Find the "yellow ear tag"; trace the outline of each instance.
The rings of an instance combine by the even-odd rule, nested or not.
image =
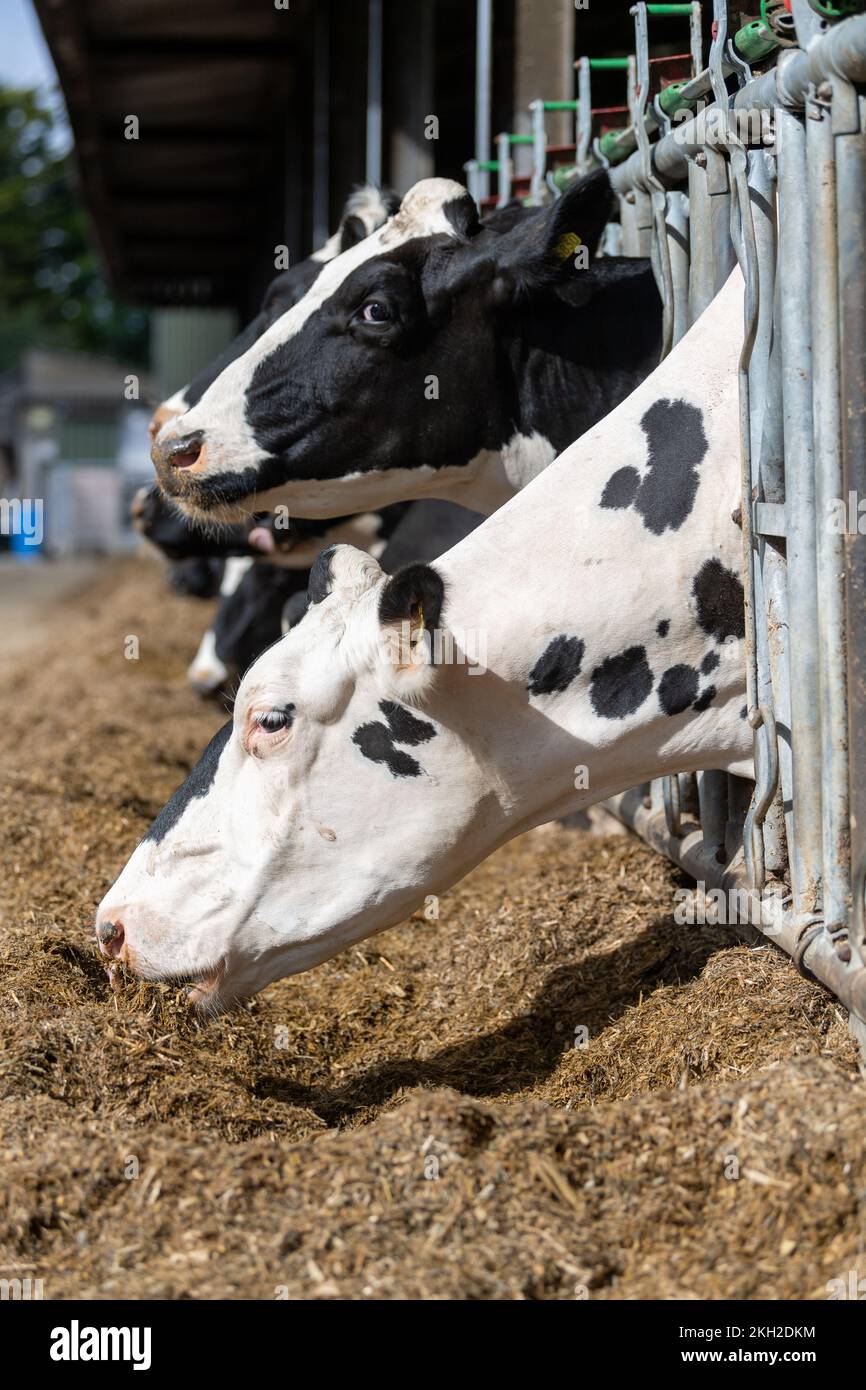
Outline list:
[[[553,253],[558,259],[565,260],[574,254],[578,247],[582,245],[582,238],[577,234],[573,232],[568,232],[561,235],[553,247]]]

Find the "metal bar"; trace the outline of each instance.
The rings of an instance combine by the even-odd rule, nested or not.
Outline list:
[[[575,163],[580,173],[584,173],[589,166],[592,135],[591,61],[587,58],[582,56],[577,62],[578,86],[578,106],[575,138],[576,142]]]
[[[497,200],[496,206],[501,208],[507,205],[510,200],[513,171],[513,165],[510,152],[510,140],[507,132],[498,134],[496,138],[496,145],[498,169]]]
[[[379,186],[382,182],[382,0],[368,0],[367,100],[365,177],[367,182]]]
[[[481,166],[490,159],[491,129],[492,20],[492,0],[477,0],[476,9],[475,123],[475,158]],[[482,168],[479,174],[479,200],[489,195],[489,173]]]
[[[822,34],[822,22],[821,18],[810,5],[810,0],[790,0],[789,7],[793,15],[798,44],[802,49],[806,49]]]
[[[748,153],[748,182],[754,233],[758,286],[758,317],[755,341],[749,368],[752,494],[762,495],[766,478],[765,447],[772,441],[778,472],[772,480],[775,506],[784,526],[783,455],[780,409],[770,403],[770,386],[777,246],[775,179],[772,157],[761,151]],[[756,633],[756,684],[758,705],[773,710],[777,731],[780,719],[774,677],[783,665],[780,652],[772,653],[772,644],[782,635],[771,630],[769,606],[785,583],[784,564],[776,548],[757,536],[753,578]],[[784,817],[785,785],[790,796],[790,756],[785,744],[785,778],[781,778],[782,748],[776,748],[780,771],[778,790],[767,812],[763,825],[764,859],[768,877],[782,880],[787,872],[787,850]],[[786,697],[783,730],[787,733],[790,715]],[[767,423],[771,410],[774,416],[768,432]],[[755,513],[766,504],[756,502]]]
[[[733,104],[736,109],[769,110],[778,107],[787,110],[799,110],[803,108],[810,83],[817,85],[835,74],[854,82],[866,82],[866,16],[855,16],[829,30],[814,42],[808,52],[790,48],[782,53],[775,67],[761,77],[745,84],[735,96]],[[696,140],[698,117],[680,125],[653,147],[653,171],[665,182],[672,185],[683,181],[687,175],[688,156],[700,147],[700,141]],[[634,152],[626,161],[611,168],[611,178],[617,193],[642,184],[641,160]]]
[[[785,535],[784,478],[784,439],[782,389],[780,315],[779,305],[781,276],[776,276],[776,245],[772,249],[773,290],[764,279],[773,322],[773,328],[767,374],[760,449],[759,490],[765,501],[756,504],[756,521],[760,523],[762,512],[770,514],[755,528],[759,533],[759,568],[763,607],[765,613],[772,688],[772,702],[776,718],[779,762],[779,786],[787,860],[793,843],[793,778],[791,736],[790,659],[789,649],[790,631],[788,606],[787,563],[778,539]],[[776,229],[775,162],[765,155],[766,164],[772,167],[774,181],[768,223],[772,223],[774,238]],[[772,841],[765,835],[769,868],[775,873]],[[784,874],[787,882],[790,869],[786,864]],[[772,812],[772,819],[778,823],[778,812]]]
[[[690,42],[693,70],[693,78],[698,76],[703,68],[702,6],[699,0],[693,0],[691,7],[690,34]]]
[[[813,344],[813,410],[817,581],[823,845],[823,922],[842,957],[850,957],[847,935],[850,854],[844,588],[844,534],[829,525],[835,499],[843,496],[841,435],[836,170],[830,100],[809,100],[806,109],[806,136],[811,236],[811,309]]]
[[[849,768],[853,911],[850,944],[859,964],[866,962],[866,928],[864,906],[866,882],[866,535],[859,530],[859,504],[866,496],[866,302],[863,279],[866,256],[866,115],[862,96],[857,98],[847,130],[838,131],[835,138],[837,204],[838,208],[838,261],[841,349],[841,416],[843,479],[842,497],[855,503],[854,525],[849,524],[845,532],[847,644],[848,648]]]
[[[717,863],[723,862],[725,855],[725,843],[728,814],[728,795],[727,774],[712,769],[698,773],[698,791],[700,819],[703,836],[708,852]]]
[[[313,77],[313,159],[312,230],[314,246],[326,243],[330,233],[329,187],[330,171],[330,1],[325,0],[317,7],[315,15]]]
[[[745,613],[747,710],[749,723],[754,732],[755,791],[743,829],[743,845],[749,881],[756,890],[762,891],[767,878],[763,826],[778,785],[778,760],[775,723],[771,705],[760,703],[759,686],[755,556],[752,532],[752,414],[749,385],[749,378],[759,319],[758,255],[748,178],[748,153],[736,140],[733,131],[729,131],[731,172],[736,197],[732,209],[732,219],[739,222],[739,257],[745,283],[745,333],[738,369],[739,389],[741,466],[741,523],[743,539],[743,574]]]
[[[545,185],[547,141],[545,122],[545,102],[539,99],[531,102],[529,107],[531,118],[533,142],[533,159],[530,189],[530,199],[535,203],[542,202]]]
[[[710,220],[712,252],[717,292],[727,280],[736,263],[736,255],[731,234],[731,219],[730,215],[731,199],[727,162],[723,154],[718,150],[708,148],[704,153],[706,159],[707,179],[710,201]]]
[[[689,327],[689,202],[686,194],[675,191],[667,195],[667,213],[665,223],[665,230],[670,261],[673,298],[672,333],[672,345],[678,343]]]
[[[481,198],[480,187],[481,174],[477,160],[473,159],[465,162],[463,167],[466,178],[466,186],[469,193],[479,207]]]
[[[696,321],[712,301],[716,292],[716,271],[711,230],[711,211],[706,166],[693,160],[688,162],[688,183],[690,242],[690,260],[688,312],[690,325]]]
[[[812,353],[809,272],[810,249],[804,126],[801,119],[781,109],[777,114],[780,250],[780,315],[784,425],[786,527],[787,534],[789,623],[798,640],[789,645],[793,776],[793,831],[791,862],[795,914],[805,927],[813,920],[819,906],[822,860],[818,647],[809,637],[818,630],[812,411]]]
[[[635,50],[637,62],[637,82],[632,92],[630,105],[633,125],[637,135],[645,182],[650,195],[652,214],[652,262],[663,306],[663,317],[661,359],[667,356],[673,344],[674,322],[674,289],[670,249],[666,230],[667,210],[667,196],[664,188],[653,174],[650,147],[646,124],[650,80],[647,11],[645,0],[640,0],[631,9],[635,26]]]
[[[640,256],[639,239],[637,224],[636,193],[632,190],[619,198],[622,253],[625,257],[636,258]]]

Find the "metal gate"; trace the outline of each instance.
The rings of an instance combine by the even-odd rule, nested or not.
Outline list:
[[[545,101],[534,102],[532,201],[554,196],[575,176],[603,163],[609,169],[621,213],[605,244],[627,255],[651,255],[664,306],[664,352],[680,339],[739,263],[746,284],[743,344],[739,367],[742,485],[739,515],[743,536],[748,718],[754,734],[756,783],[710,771],[670,778],[616,797],[607,807],[625,824],[709,889],[721,889],[747,919],[832,990],[851,1012],[853,1030],[866,1042],[866,88],[866,4],[856,0],[762,0],[761,17],[734,29],[729,0],[712,0],[713,37],[706,67],[703,60],[701,4],[635,4],[635,57],[579,59],[577,99],[565,105],[576,115],[574,147],[549,147],[544,132]],[[469,162],[469,183],[481,202],[503,202],[514,193],[509,147],[518,138],[505,133],[497,138],[498,160]],[[592,72],[622,67],[627,89],[625,108],[592,108]],[[687,27],[686,51],[663,60],[651,58],[650,31],[663,21]],[[484,199],[480,165],[498,175],[498,195]]]

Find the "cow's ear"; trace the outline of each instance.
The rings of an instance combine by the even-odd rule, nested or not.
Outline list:
[[[344,252],[363,240],[368,235],[367,230],[361,218],[351,213],[343,221],[340,228],[340,253]]]
[[[383,587],[379,602],[379,619],[382,639],[381,651],[385,666],[386,681],[394,691],[407,700],[421,700],[433,682],[437,631],[439,627],[445,594],[444,583],[437,571],[425,564],[415,563],[405,567],[389,578]]]
[[[554,288],[579,276],[589,268],[595,256],[613,205],[613,193],[609,177],[605,170],[598,170],[572,185],[544,213],[528,216],[500,238],[493,253],[495,267],[491,285],[494,302],[504,303],[527,297],[540,290]]]
[[[367,552],[348,544],[335,544],[325,548],[318,553],[310,570],[307,589],[310,604],[316,606],[335,592],[343,602],[353,602],[373,586],[382,577],[382,571],[376,559]]]

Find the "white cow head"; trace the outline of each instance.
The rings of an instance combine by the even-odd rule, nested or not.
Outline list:
[[[470,732],[479,715],[485,676],[469,677],[465,666],[436,671],[426,658],[442,605],[443,583],[434,569],[416,564],[387,579],[375,559],[346,545],[322,554],[310,578],[311,605],[302,622],[258,659],[239,686],[232,720],[216,735],[190,777],[168,802],[100,907],[98,933],[104,952],[147,978],[193,976],[200,981],[194,998],[211,1006],[253,993],[271,981],[320,962],[348,943],[400,921],[416,904],[435,858],[439,883],[460,875],[468,842],[486,815],[485,846],[496,841],[489,781]],[[451,688],[455,682],[465,688],[459,701]]]

